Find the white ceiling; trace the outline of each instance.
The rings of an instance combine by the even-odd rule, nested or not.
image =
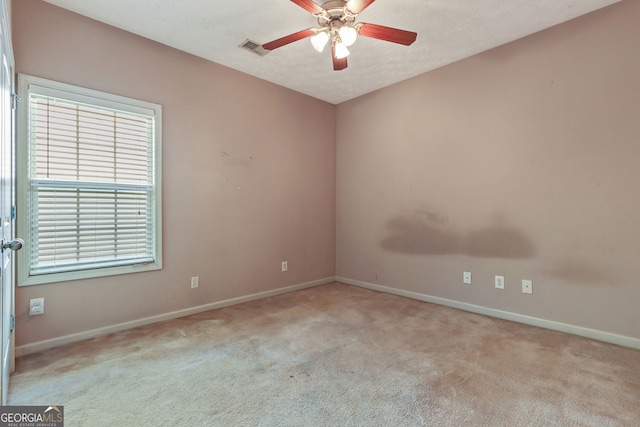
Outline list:
[[[614,3],[621,0],[377,0],[357,17],[357,22],[366,22],[418,32],[417,42],[408,47],[361,36],[350,49],[349,67],[342,71],[333,71],[329,48],[322,53],[315,52],[308,40],[301,40],[272,51],[263,58],[238,46],[248,39],[262,44],[300,30],[317,26],[317,20],[305,10],[288,0],[44,0],[50,3],[240,71],[331,103],[337,104],[517,39]],[[320,5],[325,0],[314,0]]]

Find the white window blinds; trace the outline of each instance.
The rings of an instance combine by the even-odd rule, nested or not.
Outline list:
[[[156,111],[75,93],[62,91],[31,84],[29,88],[28,167],[29,276],[153,263],[158,261],[158,197],[156,153]]]

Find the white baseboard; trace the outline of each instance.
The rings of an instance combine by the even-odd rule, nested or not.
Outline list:
[[[226,307],[256,300],[263,299],[294,291],[313,287],[333,282],[336,280],[334,276],[295,285],[244,296],[211,303],[158,315],[90,330],[36,342],[27,344],[15,348],[15,357],[31,354],[63,345],[88,339],[124,330],[191,315],[207,311]]]
[[[399,289],[336,276],[336,281],[346,284],[395,295],[446,306],[466,311],[534,326],[576,335],[635,349],[640,349],[640,339],[625,336],[558,322],[519,314],[485,307],[462,302]]]

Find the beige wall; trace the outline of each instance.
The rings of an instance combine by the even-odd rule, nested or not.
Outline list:
[[[164,267],[162,271],[18,288],[16,297],[17,331],[17,346],[237,297],[334,276],[335,264],[335,141],[324,137],[335,133],[335,110],[334,106],[209,62],[36,0],[21,0],[13,4],[13,39],[17,71],[24,73],[162,104],[163,108],[163,235]],[[29,298],[45,296],[45,316],[28,317]],[[189,278],[198,275],[201,287],[190,290]],[[288,273],[279,272],[281,260],[288,260]],[[317,122],[322,122],[327,132],[317,133]]]
[[[543,32],[337,106],[338,189],[337,194],[337,276],[597,330],[640,339],[640,274],[637,269],[640,259],[640,99],[640,2],[628,0]],[[520,279],[533,279],[533,295],[522,294]],[[494,274],[506,276],[506,290],[494,289]],[[473,285],[462,285],[462,271],[473,272]]]
[[[560,26],[338,106],[332,106],[34,0],[13,3],[13,38],[17,71],[163,104],[164,112],[164,269],[159,271],[17,289],[17,346],[336,275],[346,278],[633,337],[640,338],[640,284],[634,268],[640,253],[640,195],[638,191],[640,147],[640,58],[638,54],[640,3],[628,0]],[[336,143],[313,132],[318,119],[336,129],[338,153],[336,227]],[[30,318],[27,314],[29,298],[45,296],[46,315]],[[534,295],[522,295],[519,281],[526,278],[534,281]],[[492,288],[495,273],[507,277],[504,292]],[[462,271],[473,271],[473,286],[462,285]],[[189,289],[189,276],[200,276],[200,289]],[[289,260],[289,273],[279,272],[281,260]]]

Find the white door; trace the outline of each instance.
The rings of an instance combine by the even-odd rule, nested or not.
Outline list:
[[[1,349],[0,392],[2,405],[6,404],[8,391],[9,377],[13,362],[13,329],[14,301],[14,259],[13,252],[21,248],[23,243],[20,239],[14,239],[14,220],[15,216],[14,203],[14,176],[13,123],[12,101],[13,85],[13,59],[10,46],[4,0],[0,4],[1,8],[0,45],[1,68],[0,73],[0,236],[1,240],[0,273],[0,344]]]

